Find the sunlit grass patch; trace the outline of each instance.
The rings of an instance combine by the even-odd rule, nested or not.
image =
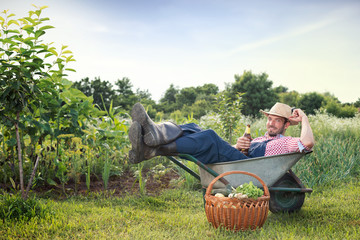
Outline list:
[[[353,182],[337,184],[321,187],[316,187],[311,195],[307,195],[304,205],[298,213],[290,214],[274,214],[270,213],[263,227],[255,231],[240,232],[235,233],[221,229],[215,229],[207,222],[201,192],[181,189],[166,190],[158,197],[144,196],[133,196],[129,195],[123,198],[103,196],[93,197],[74,197],[61,201],[40,199],[41,202],[49,202],[55,213],[53,217],[37,218],[31,219],[27,222],[19,221],[6,222],[0,226],[1,239],[4,235],[6,239],[16,239],[20,237],[24,239],[359,239],[360,235],[359,225],[360,213],[360,203],[359,198],[360,184],[357,180]]]

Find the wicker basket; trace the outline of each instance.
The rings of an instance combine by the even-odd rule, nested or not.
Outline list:
[[[269,207],[269,202],[270,196],[268,188],[264,182],[256,175],[248,172],[240,171],[229,171],[221,174],[210,183],[205,194],[205,210],[208,221],[216,228],[223,227],[228,230],[237,231],[242,230],[242,231],[250,229],[254,230],[262,227],[267,218]],[[255,200],[256,199],[242,199],[223,197],[216,197],[211,194],[212,188],[215,182],[220,179],[220,178],[231,174],[243,174],[251,176],[257,179],[264,187],[264,195]]]

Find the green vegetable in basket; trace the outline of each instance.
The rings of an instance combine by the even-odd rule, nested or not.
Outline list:
[[[259,197],[263,196],[264,193],[262,189],[259,188],[252,183],[252,181],[248,182],[250,183],[245,183],[237,187],[236,190],[234,187],[232,192],[233,196],[234,196],[239,193],[243,194],[241,195],[245,195],[249,198],[257,199]]]

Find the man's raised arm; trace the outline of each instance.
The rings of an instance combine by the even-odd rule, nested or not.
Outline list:
[[[308,148],[311,149],[314,145],[315,142],[313,134],[308,118],[304,112],[300,109],[295,109],[290,117],[291,120],[297,122],[301,122],[301,134],[300,139],[303,144],[304,145]]]

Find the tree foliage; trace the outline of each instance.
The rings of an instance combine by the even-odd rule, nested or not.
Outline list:
[[[192,87],[188,87],[180,89],[172,84],[166,91],[164,95],[160,100],[158,107],[158,111],[161,111],[168,115],[177,110],[181,110],[183,116],[187,117],[188,115],[193,114],[194,117],[199,118],[204,115],[211,110],[213,102],[217,93],[219,92],[219,88],[214,84],[205,84],[202,86]]]
[[[238,93],[243,93],[242,98],[243,107],[241,112],[247,116],[254,116],[252,117],[260,116],[259,111],[261,109],[268,109],[272,107],[278,100],[278,96],[272,88],[273,81],[268,80],[268,75],[264,73],[258,75],[254,74],[250,71],[244,71],[243,75],[235,75],[235,82],[228,86],[226,90],[230,92],[232,99],[236,99]]]
[[[179,90],[179,89],[172,84],[170,84],[169,88],[165,91],[164,96],[160,99],[159,104],[159,108],[158,110],[163,112],[168,113],[175,111],[177,106],[176,105],[176,95],[178,94]]]
[[[360,108],[360,98],[358,98],[358,99],[354,104],[354,105],[356,108]]]
[[[123,77],[125,78],[119,79],[115,82],[116,87],[118,88],[114,90],[117,96],[114,97],[115,101],[115,106],[118,106],[123,109],[129,110],[137,101],[142,102],[139,100],[145,98],[146,99],[151,97],[151,95],[145,92],[138,92],[139,94],[139,99],[138,99],[132,89],[133,86],[129,78]]]
[[[132,89],[133,86],[130,79],[125,77],[116,81],[114,86],[108,81],[102,81],[99,76],[92,80],[87,77],[73,83],[73,87],[79,90],[89,97],[93,97],[93,102],[98,108],[102,110],[106,110],[110,108],[110,106],[115,110],[129,111],[136,102],[140,102],[146,105],[155,105],[155,102],[151,98],[151,94],[147,90],[143,90],[137,89],[135,93]]]
[[[308,93],[304,94],[299,98],[297,107],[301,108],[306,114],[315,114],[316,110],[319,110],[321,106],[322,106],[325,99],[324,98],[322,95],[315,92],[310,92],[312,93]]]
[[[90,81],[88,77],[87,77],[78,82],[74,82],[73,87],[78,89],[82,92],[87,96],[91,96],[93,99],[93,103],[98,106],[98,108],[103,110],[108,109],[109,109],[111,103],[114,99],[115,92],[112,85],[109,81],[103,81],[99,78],[101,77],[96,77],[95,79]]]
[[[298,102],[300,97],[300,94],[296,91],[292,91],[288,92],[283,92],[279,93],[279,101],[293,107],[297,107]]]
[[[195,87],[188,87],[180,90],[180,92],[175,96],[177,105],[177,106],[180,110],[184,105],[191,106],[195,101],[198,93],[197,92]]]
[[[288,90],[288,88],[284,86],[280,85],[280,86],[274,88],[275,93],[279,94],[284,93],[286,93]]]
[[[326,108],[326,112],[337,117],[342,118],[350,118],[355,116],[356,112],[358,112],[358,110],[355,106],[347,105],[343,105],[340,103],[332,99],[333,100],[329,100],[324,107],[325,110]]]
[[[61,79],[64,75],[66,70],[74,71],[65,67],[69,62],[74,61],[72,53],[66,46],[62,46],[60,51],[48,44],[43,42],[42,37],[46,32],[45,30],[53,28],[53,26],[47,25],[41,26],[50,19],[40,17],[42,10],[47,7],[36,7],[36,11],[29,11],[29,16],[22,18],[14,19],[15,14],[9,14],[6,10],[1,13],[5,17],[0,17],[0,40],[1,44],[0,53],[0,102],[1,122],[8,127],[9,137],[16,140],[16,147],[18,156],[19,166],[20,185],[23,199],[27,197],[31,183],[30,181],[25,193],[22,154],[23,143],[22,134],[20,134],[21,129],[34,133],[39,132],[39,141],[44,135],[52,133],[48,123],[49,117],[44,114],[49,111],[47,106],[59,106],[58,98],[58,94],[55,89],[61,84]],[[37,158],[32,176],[34,175],[39,158]],[[30,126],[24,125],[24,119]],[[11,131],[12,125],[16,131]],[[34,120],[35,116],[40,118]]]

